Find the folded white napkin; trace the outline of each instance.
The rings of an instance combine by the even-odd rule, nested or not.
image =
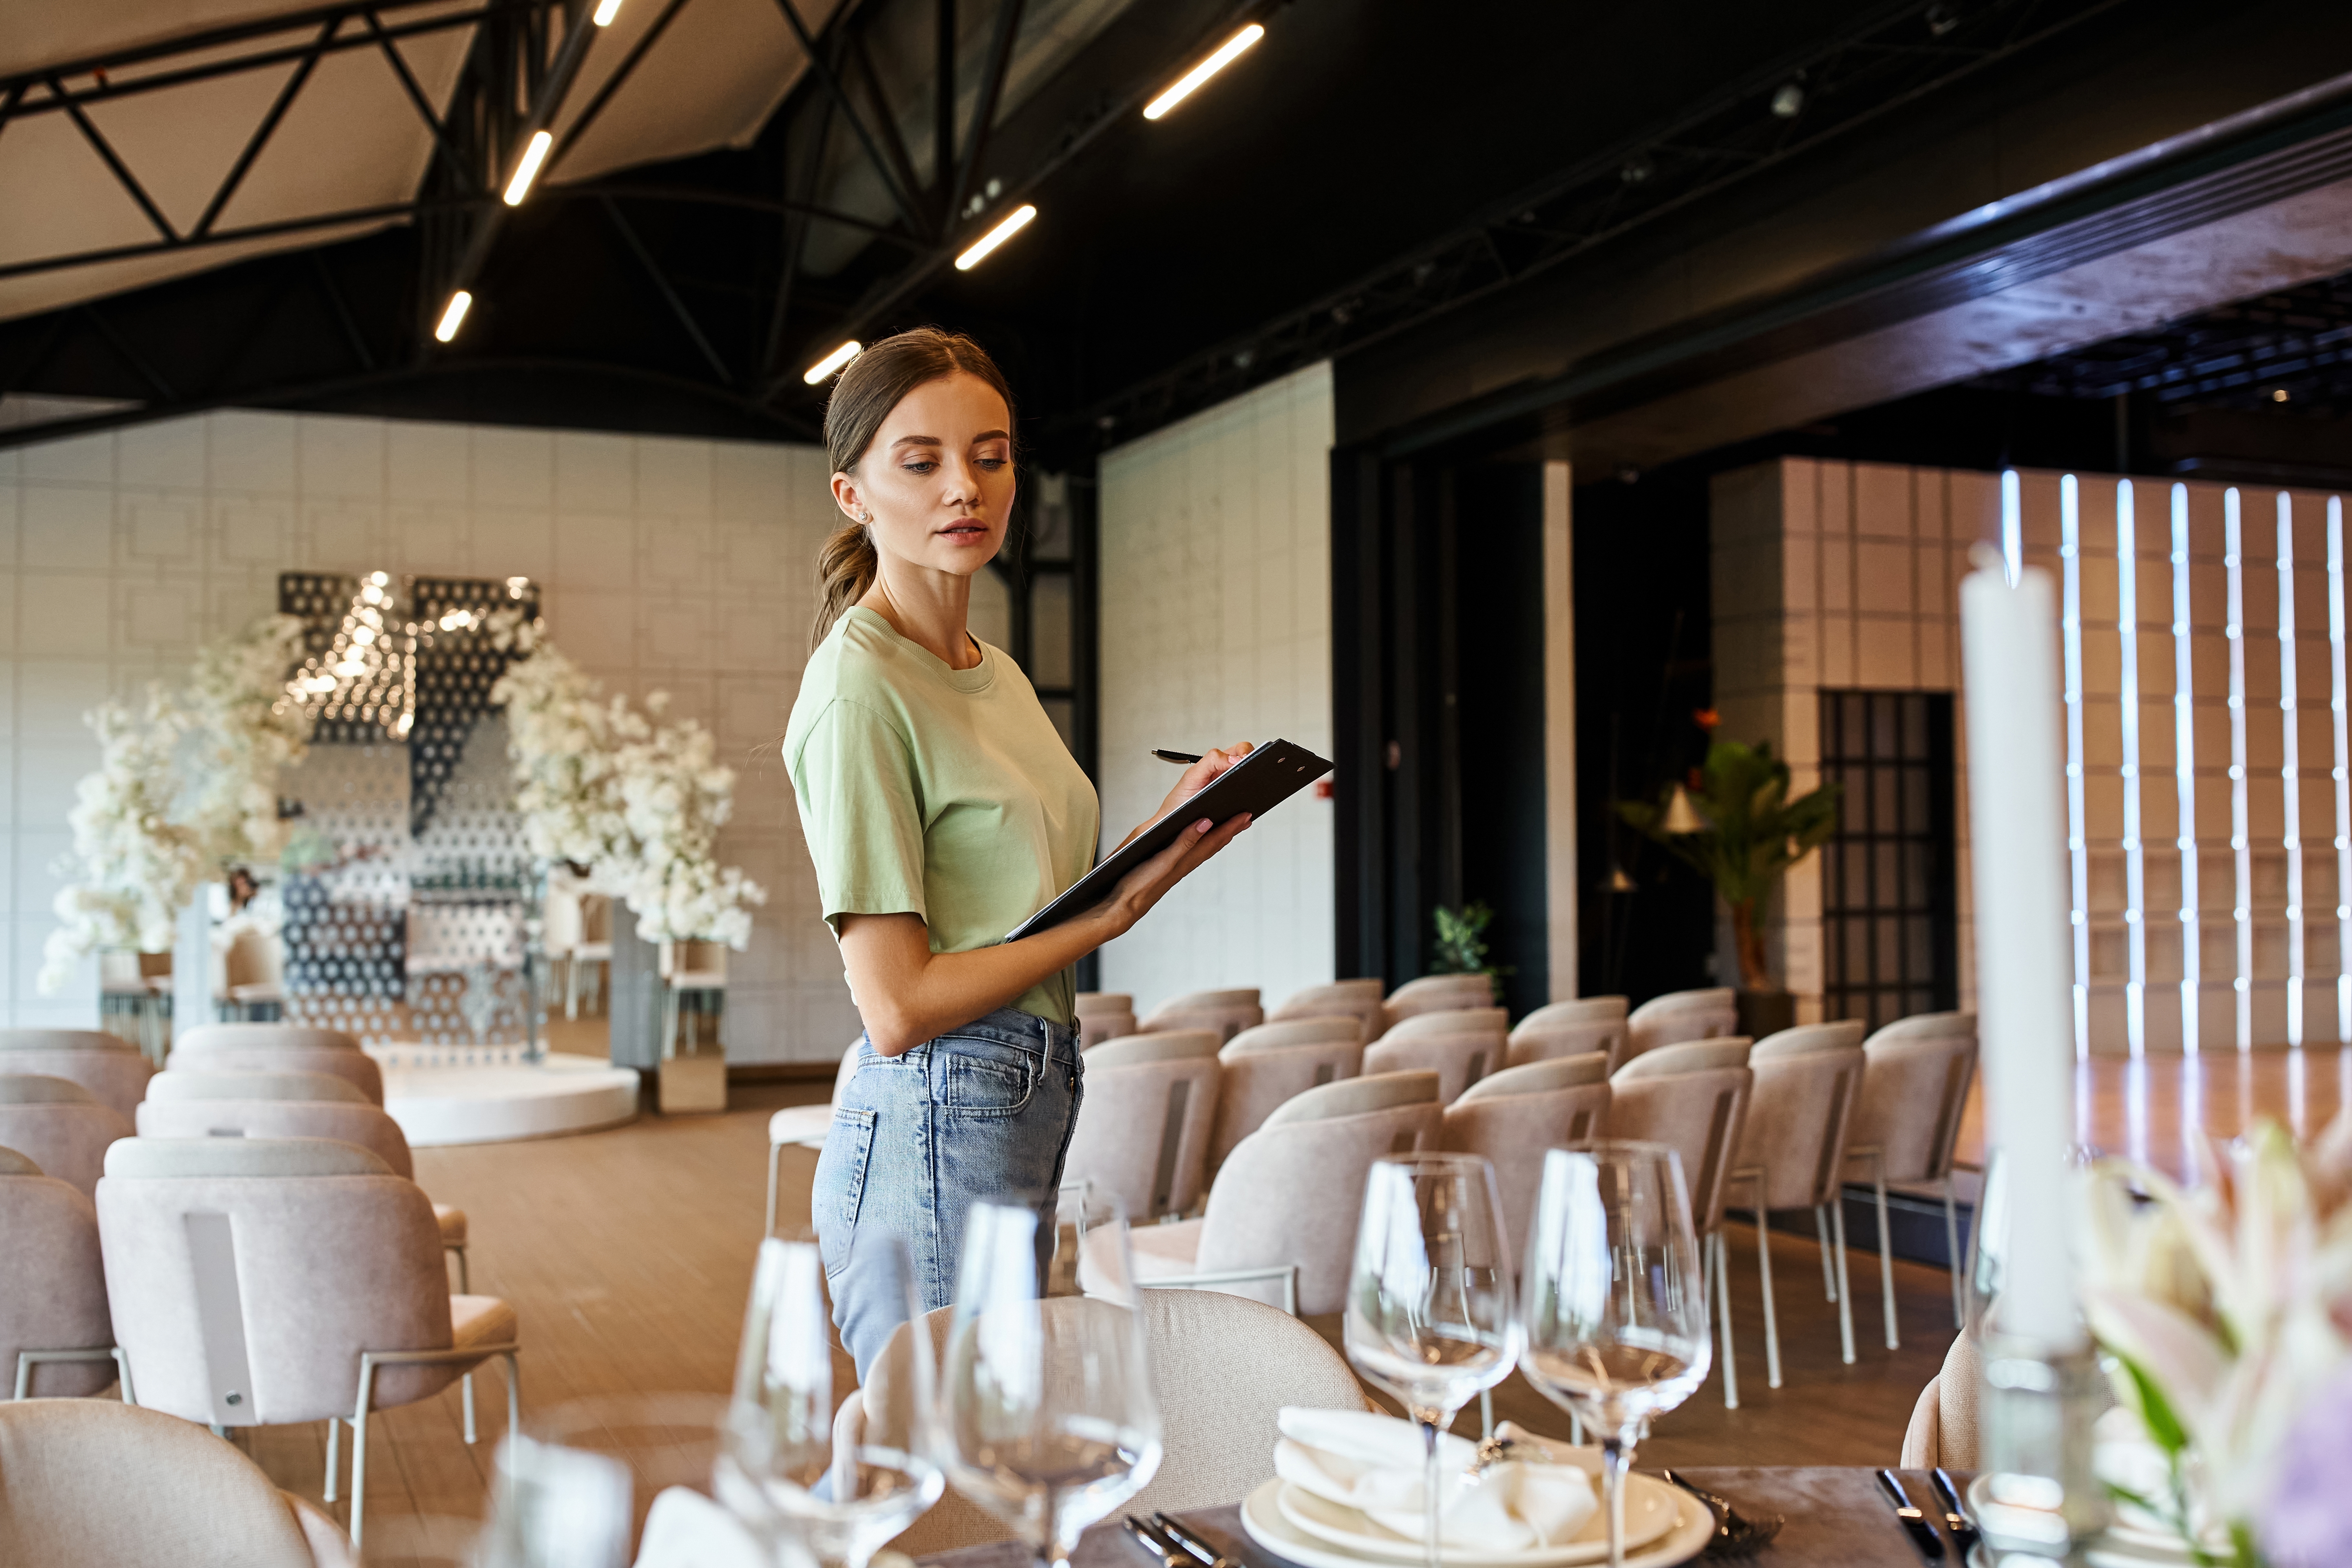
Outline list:
[[[1360,1510],[1377,1524],[1412,1541],[1423,1540],[1424,1530],[1424,1447],[1420,1430],[1409,1422],[1370,1413],[1285,1407],[1278,1415],[1277,1476],[1314,1496]],[[1525,1551],[1557,1544],[1575,1537],[1599,1507],[1590,1477],[1579,1467],[1524,1458],[1500,1463],[1475,1475],[1476,1445],[1449,1434],[1440,1438],[1442,1494],[1438,1500],[1443,1545],[1477,1552]]]
[[[725,1508],[686,1487],[675,1486],[663,1490],[655,1498],[646,1523],[635,1568],[766,1568],[768,1559],[753,1534]]]

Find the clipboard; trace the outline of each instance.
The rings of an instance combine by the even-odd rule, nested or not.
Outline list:
[[[1003,941],[1017,941],[1058,925],[1107,901],[1127,873],[1169,847],[1190,825],[1205,817],[1219,825],[1244,813],[1257,817],[1331,771],[1332,763],[1306,749],[1282,739],[1259,746],[1181,805],[1142,830],[1070,888],[1013,930]]]

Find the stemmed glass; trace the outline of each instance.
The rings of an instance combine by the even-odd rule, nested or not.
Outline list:
[[[914,1332],[898,1335],[887,1354],[909,1394],[913,1423],[904,1449],[853,1441],[836,1448],[834,1439],[833,1349],[819,1248],[813,1241],[769,1237],[761,1247],[715,1480],[717,1499],[772,1542],[779,1534],[794,1539],[822,1568],[865,1568],[876,1552],[940,1500],[945,1480],[929,1451],[932,1365],[907,1250],[895,1237],[872,1233],[856,1238],[861,1270],[905,1294]]]
[[[1610,1568],[1622,1568],[1624,1479],[1637,1439],[1651,1416],[1681,1405],[1703,1382],[1710,1363],[1706,1300],[1688,1197],[1677,1155],[1664,1144],[1604,1142],[1547,1152],[1528,1251],[1523,1287],[1526,1345],[1520,1366],[1528,1382],[1601,1436]]]
[[[1519,1354],[1519,1331],[1495,1173],[1487,1159],[1468,1153],[1387,1156],[1373,1162],[1368,1178],[1344,1319],[1345,1352],[1360,1373],[1398,1398],[1422,1430],[1425,1445],[1424,1548],[1428,1568],[1440,1568],[1443,1510],[1448,1495],[1441,1484],[1440,1439],[1465,1404],[1507,1378]]]
[[[1066,1568],[1077,1534],[1146,1486],[1161,1459],[1161,1436],[1125,1224],[1113,1197],[1090,1192],[1061,1197],[1064,1211],[1077,1204],[1091,1295],[1040,1299],[1039,1226],[1053,1211],[1043,1200],[1015,1197],[975,1205],[968,1211],[953,1316],[943,1360],[939,1426],[941,1456],[955,1487],[1022,1534],[1042,1568]]]

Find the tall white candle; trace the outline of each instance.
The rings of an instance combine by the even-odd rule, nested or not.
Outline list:
[[[2000,1321],[2006,1331],[2059,1346],[2080,1338],[2063,1193],[2074,1094],[2061,677],[2055,597],[2048,573],[2027,567],[2011,587],[1997,553],[1979,547],[1979,566],[1961,584],[1977,984],[1988,1133],[2008,1173],[2010,1225]]]

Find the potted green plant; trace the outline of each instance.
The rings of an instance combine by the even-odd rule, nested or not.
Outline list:
[[[1515,967],[1487,963],[1488,944],[1484,935],[1493,918],[1493,910],[1483,902],[1472,901],[1456,910],[1438,905],[1433,911],[1435,938],[1428,973],[1433,974],[1482,973],[1487,976],[1498,1005],[1502,1000],[1502,980],[1515,973]]]
[[[1827,783],[1795,800],[1788,799],[1792,778],[1789,765],[1773,756],[1769,743],[1715,740],[1690,785],[1676,784],[1662,789],[1656,802],[1620,801],[1615,809],[1624,821],[1707,877],[1730,911],[1739,971],[1739,1010],[1742,1029],[1757,1038],[1794,1023],[1793,998],[1770,975],[1764,939],[1764,915],[1773,886],[1787,870],[1834,834],[1838,822],[1840,785]]]

